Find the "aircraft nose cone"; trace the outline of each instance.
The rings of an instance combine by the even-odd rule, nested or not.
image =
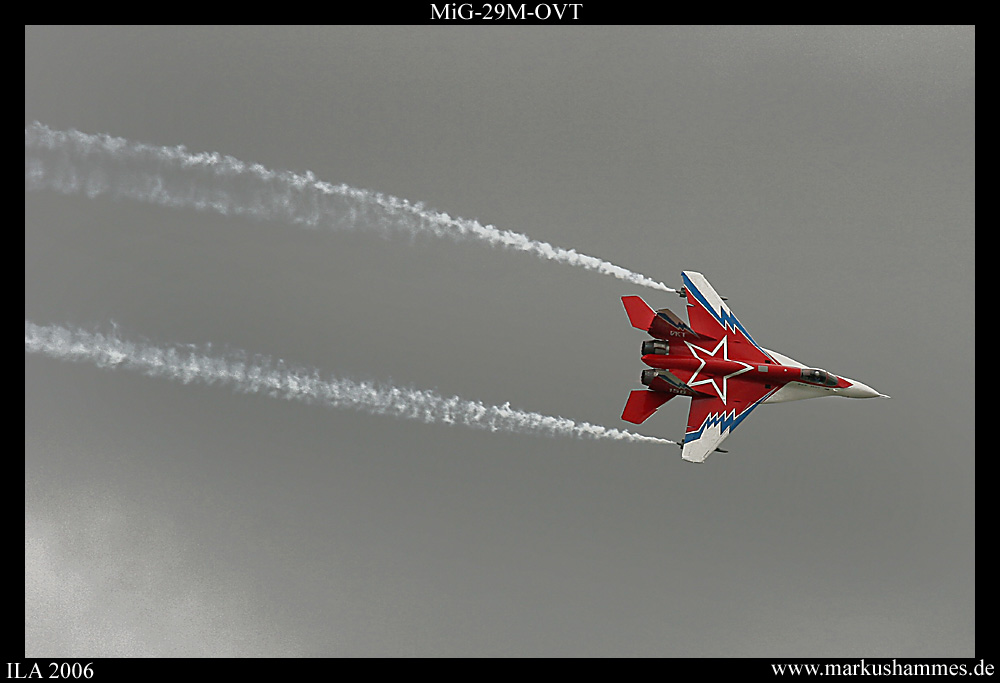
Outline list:
[[[850,380],[852,385],[841,390],[843,396],[855,398],[877,398],[875,397],[890,398],[883,394],[860,382]]]

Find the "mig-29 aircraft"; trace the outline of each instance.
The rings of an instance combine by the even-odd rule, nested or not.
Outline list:
[[[642,372],[641,381],[648,389],[631,391],[621,418],[638,425],[674,396],[692,397],[681,455],[686,461],[703,462],[719,445],[760,404],[781,402],[828,396],[856,398],[890,398],[860,382],[816,368],[810,368],[795,360],[759,345],[701,273],[685,270],[682,274],[684,286],[678,293],[687,300],[689,325],[667,309],[653,310],[639,296],[624,296],[622,300],[631,324],[654,338],[642,343],[642,361],[651,368]]]

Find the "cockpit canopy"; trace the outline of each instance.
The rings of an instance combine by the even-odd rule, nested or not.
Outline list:
[[[827,386],[836,386],[838,383],[838,378],[831,373],[821,369],[802,369],[800,377],[805,382]]]

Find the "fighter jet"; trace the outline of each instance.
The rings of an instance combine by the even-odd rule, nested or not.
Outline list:
[[[855,398],[889,398],[861,382],[805,365],[787,356],[760,346],[703,275],[693,271],[683,271],[683,286],[678,292],[687,302],[689,325],[668,309],[653,310],[639,296],[623,296],[622,301],[632,326],[648,333],[652,338],[643,342],[641,349],[642,360],[649,368],[642,372],[641,381],[648,389],[630,391],[621,419],[637,424],[642,423],[661,406],[676,396],[691,397],[691,402],[681,456],[686,461],[703,462],[717,447],[760,405],[828,396]]]

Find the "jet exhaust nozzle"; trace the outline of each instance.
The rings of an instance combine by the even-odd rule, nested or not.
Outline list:
[[[641,378],[641,383],[646,386],[649,386],[652,381],[656,378],[657,374],[657,370],[653,369],[647,369],[642,371]]]
[[[641,354],[643,356],[652,354],[657,355],[667,355],[669,352],[669,344],[667,341],[656,339],[651,339],[643,342],[641,348]]]

